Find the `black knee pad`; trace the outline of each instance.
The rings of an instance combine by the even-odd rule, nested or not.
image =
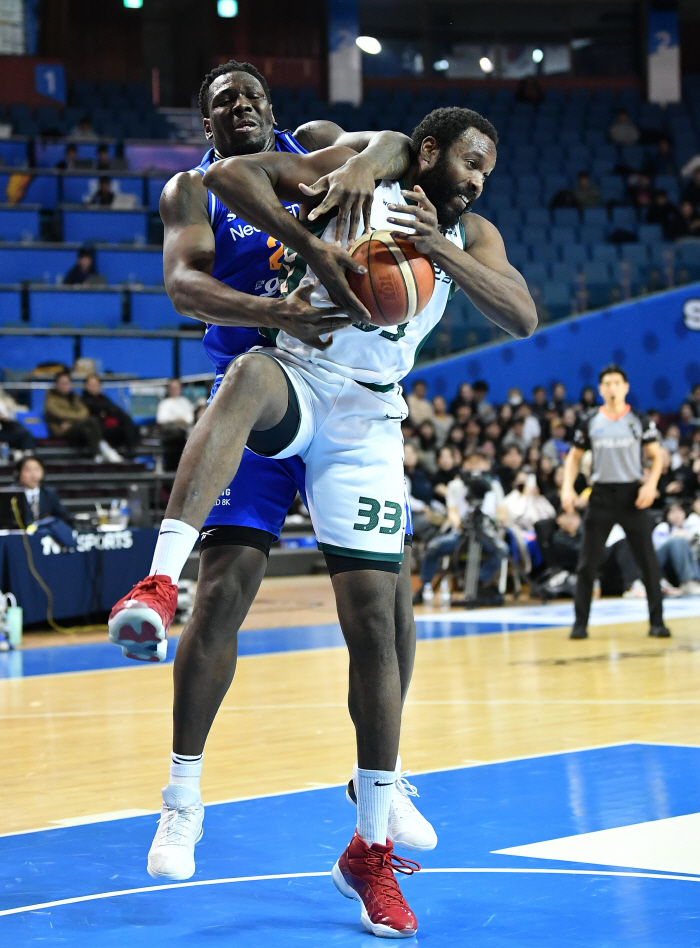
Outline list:
[[[401,562],[391,562],[382,560],[361,558],[357,557],[343,556],[324,552],[325,560],[331,576],[341,573],[360,570],[373,570],[399,574],[401,570]]]
[[[209,527],[204,527],[200,534],[200,550],[226,545],[244,546],[260,550],[269,558],[270,548],[275,539],[273,534],[257,528],[227,525],[216,525]]]
[[[278,424],[269,429],[259,431],[251,430],[246,444],[255,454],[265,457],[273,457],[289,445],[294,439],[299,429],[300,421],[300,409],[297,394],[286,371],[282,370],[285,376],[288,392],[288,405],[285,415]]]

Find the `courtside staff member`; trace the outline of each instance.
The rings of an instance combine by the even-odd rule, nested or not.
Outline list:
[[[650,618],[649,636],[668,637],[670,632],[663,623],[660,569],[652,541],[653,520],[648,509],[654,501],[662,468],[662,456],[655,423],[626,404],[629,385],[624,371],[616,365],[610,365],[601,371],[599,378],[599,392],[605,404],[590,413],[576,428],[573,444],[566,457],[561,498],[563,510],[573,511],[576,496],[574,485],[584,451],[591,449],[593,454],[591,477],[593,486],[584,520],[575,599],[575,623],[569,637],[573,639],[586,638],[593,585],[604,558],[606,542],[611,529],[618,522],[624,529],[634,556],[640,568],[647,595]],[[642,484],[643,448],[652,461],[648,479]]]

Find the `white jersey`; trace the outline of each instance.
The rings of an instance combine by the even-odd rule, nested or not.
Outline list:
[[[276,336],[276,346],[304,361],[318,364],[343,376],[364,384],[387,390],[408,374],[423,343],[442,317],[454,283],[446,273],[434,265],[435,287],[428,305],[409,322],[386,328],[357,324],[334,333],[332,345],[322,352],[281,331]],[[399,182],[382,181],[374,193],[370,222],[371,230],[389,229],[395,232],[402,229],[388,222],[387,217],[396,214],[388,210],[388,205],[404,203]],[[306,264],[294,251],[286,250],[280,284],[282,293],[286,295],[297,287],[315,282],[317,278]],[[334,243],[336,216],[323,221],[323,231],[318,234],[325,242]],[[463,227],[459,224],[445,233],[446,238],[460,248],[464,249]],[[312,294],[311,301],[314,306],[326,307],[333,305],[323,286]]]

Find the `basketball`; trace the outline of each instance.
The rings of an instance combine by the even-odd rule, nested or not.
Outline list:
[[[435,280],[431,259],[416,249],[411,242],[394,238],[389,230],[376,230],[364,235],[356,241],[351,250],[352,257],[368,269],[365,275],[347,271],[347,277],[350,287],[371,314],[371,324],[378,326],[392,326],[408,322],[423,310],[432,296]]]

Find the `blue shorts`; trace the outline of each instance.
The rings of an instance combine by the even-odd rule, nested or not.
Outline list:
[[[203,532],[213,526],[232,526],[257,529],[272,534],[277,540],[289,510],[299,491],[306,504],[305,483],[305,463],[297,456],[282,460],[269,459],[257,455],[245,448],[239,469],[229,487],[220,495],[203,526]],[[215,395],[223,378],[223,372],[217,371],[211,397]]]

